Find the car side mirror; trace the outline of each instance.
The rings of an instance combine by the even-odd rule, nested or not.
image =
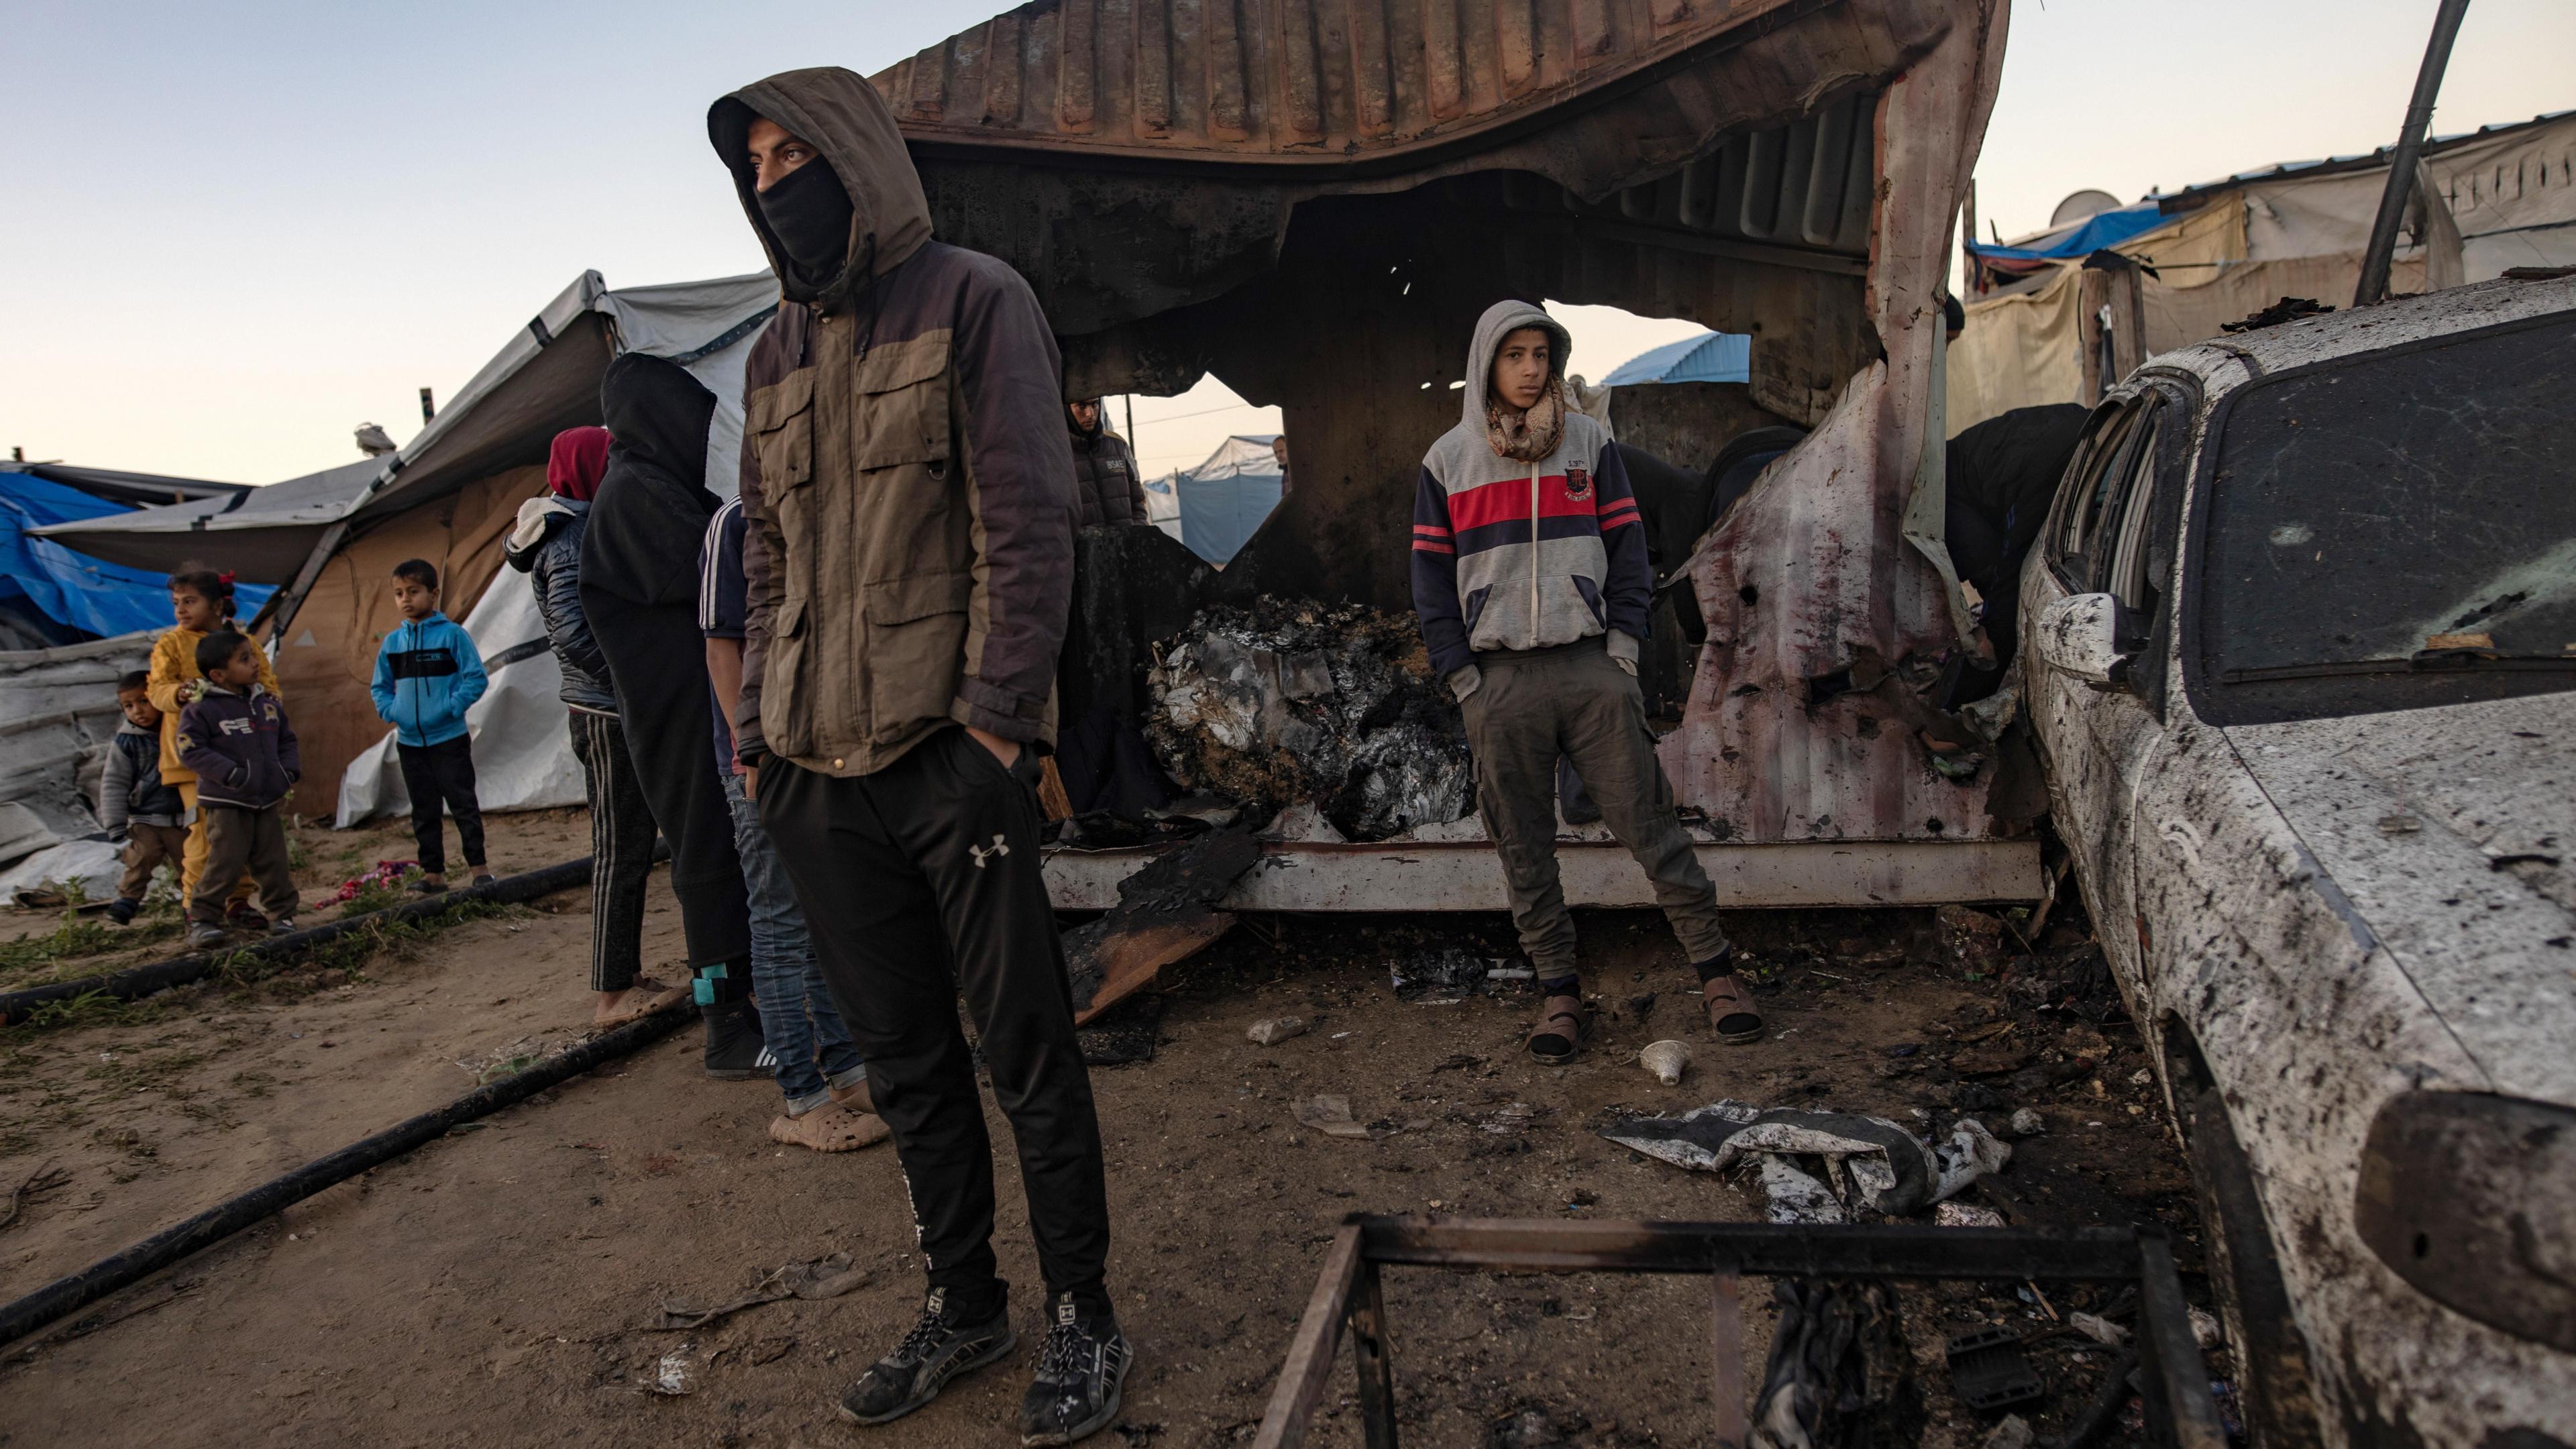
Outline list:
[[[2049,669],[2081,679],[2103,689],[2125,688],[2135,656],[2118,648],[2119,601],[2110,593],[2087,593],[2064,598],[2047,605],[2036,623],[2036,646],[2040,660]]]

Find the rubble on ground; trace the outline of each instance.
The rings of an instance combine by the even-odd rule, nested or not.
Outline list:
[[[1148,677],[1152,705],[1145,731],[1161,766],[1182,786],[1277,810],[1308,802],[1348,841],[1382,841],[1418,826],[1457,821],[1472,808],[1472,767],[1457,708],[1431,669],[1416,621],[1407,613],[1265,598],[1248,607],[1213,605],[1162,650]]]

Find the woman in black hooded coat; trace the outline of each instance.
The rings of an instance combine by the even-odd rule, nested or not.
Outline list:
[[[732,814],[709,754],[713,726],[710,685],[696,612],[700,542],[718,501],[705,487],[706,453],[716,398],[684,369],[664,359],[630,353],[610,363],[601,386],[603,421],[613,438],[582,545],[579,593],[595,639],[611,670],[631,759],[655,819],[672,850],[672,887],[680,903],[697,998],[707,1025],[706,1071],[725,1080],[754,1077],[761,1043],[756,1015],[748,1008],[750,943],[747,895],[733,836]]]

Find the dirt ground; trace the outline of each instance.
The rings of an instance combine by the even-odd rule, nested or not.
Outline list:
[[[1101,1445],[1220,1446],[1249,1440],[1335,1224],[1352,1210],[1559,1218],[1759,1219],[1761,1201],[1733,1183],[1642,1158],[1596,1135],[1617,1117],[1735,1099],[1863,1110],[1943,1133],[1964,1106],[2000,1130],[2017,1106],[2046,1118],[1982,1201],[2032,1225],[2163,1222],[2199,1267],[2189,1185],[2148,1087],[2133,1029],[2033,1015],[2007,985],[2034,964],[1971,972],[1943,953],[1928,912],[1743,913],[1733,927],[1763,973],[1770,1039],[1731,1049],[1710,1038],[1677,947],[1651,914],[1586,916],[1586,972],[1606,1015],[1579,1065],[1542,1069],[1520,1053],[1526,997],[1399,1000],[1388,967],[1451,944],[1510,955],[1501,918],[1255,918],[1166,979],[1152,1061],[1096,1069],[1116,1230],[1110,1285],[1140,1356],[1117,1428]],[[775,1087],[704,1079],[693,1028],[296,1206],[0,1354],[0,1446],[79,1444],[262,1444],[1007,1444],[1035,1349],[1038,1282],[1015,1177],[1003,1173],[997,1244],[1024,1329],[1019,1354],[887,1429],[859,1432],[834,1417],[836,1395],[910,1323],[919,1293],[904,1189],[891,1148],[824,1158],[768,1142]],[[587,893],[578,891],[390,945],[371,960],[192,988],[75,1024],[0,1031],[0,1195],[49,1170],[0,1231],[0,1299],[13,1298],[293,1166],[452,1098],[515,1061],[574,1041],[586,1020]],[[1706,1444],[1706,1286],[1695,1280],[1391,1271],[1388,1282],[1398,1390],[1408,1442],[1425,1445]],[[1980,1444],[1990,1422],[1949,1399],[1940,1335],[1991,1321],[2037,1332],[2100,1294],[1909,1287],[1903,1305],[1935,1444]],[[761,1305],[694,1332],[652,1329],[664,1301],[716,1302],[782,1265],[842,1252],[870,1276],[847,1296]],[[578,812],[496,819],[492,855],[505,872],[587,853]],[[2082,1405],[2105,1357],[2062,1333],[2031,1350],[2053,1397],[2034,1418],[2044,1433]],[[383,829],[303,837],[308,897],[408,843]],[[1344,1094],[1375,1141],[1325,1136],[1298,1125],[1295,1101]],[[1632,1059],[1662,1036],[1691,1042],[1696,1060],[1681,1086],[1666,1089]],[[647,961],[676,959],[679,918],[656,874]],[[1345,1366],[1314,1442],[1359,1442]],[[1766,1284],[1748,1283],[1749,1371],[1759,1375],[1770,1318]],[[1244,1039],[1253,1020],[1291,1014],[1313,1029],[1271,1048]],[[685,1397],[647,1391],[673,1356],[695,1383]],[[89,961],[10,970],[9,987]]]

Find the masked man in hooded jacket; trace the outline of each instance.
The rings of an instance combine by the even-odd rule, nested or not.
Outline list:
[[[1695,966],[1712,1030],[1724,1042],[1754,1041],[1763,1030],[1719,924],[1713,889],[1679,823],[1646,719],[1636,668],[1648,620],[1652,580],[1643,520],[1619,448],[1597,421],[1570,406],[1564,370],[1571,338],[1547,312],[1524,302],[1499,301],[1480,318],[1468,356],[1461,421],[1429,449],[1417,486],[1411,559],[1412,591],[1431,662],[1459,699],[1476,768],[1480,811],[1503,865],[1515,923],[1546,1003],[1525,1047],[1533,1058],[1552,1065],[1573,1061],[1589,1026],[1576,964],[1576,935],[1555,862],[1558,761],[1567,760],[1613,832],[1650,876],[1658,902]]]
[[[1059,353],[1028,284],[1000,260],[933,241],[927,203],[890,109],[863,77],[832,67],[778,74],[714,104],[709,132],[781,282],[784,302],[748,356],[742,482],[748,610],[735,748],[765,825],[788,867],[836,1003],[864,1056],[875,1109],[891,1129],[910,1192],[930,1288],[918,1323],[842,1397],[845,1417],[880,1424],[921,1407],[957,1375],[1008,1356],[1016,1341],[993,1254],[992,1150],[956,1002],[962,996],[1012,1128],[1048,1301],[1047,1334],[1021,1414],[1024,1445],[1070,1444],[1113,1420],[1131,1353],[1105,1292],[1108,1222],[1100,1133],[1039,858],[1038,754],[1054,746],[1054,672],[1070,606],[1073,531]]]

